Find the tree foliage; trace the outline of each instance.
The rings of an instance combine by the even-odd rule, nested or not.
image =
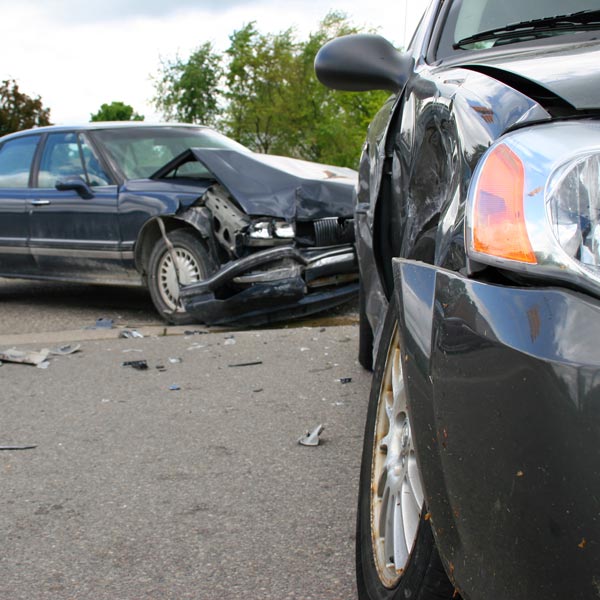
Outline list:
[[[90,116],[91,122],[114,121],[143,121],[145,117],[135,112],[132,106],[126,104],[120,101],[114,101],[109,104],[106,103],[102,104],[98,112]]]
[[[4,80],[0,86],[0,136],[20,130],[38,126],[50,125],[50,109],[43,107],[40,96],[33,98],[24,93],[20,92],[16,80],[8,80]]]
[[[219,101],[221,96],[220,83],[222,77],[221,56],[214,52],[211,44],[207,42],[202,45],[193,52],[186,62],[178,57],[173,61],[163,61],[161,74],[155,81],[156,96],[154,98],[154,104],[168,119],[192,123],[199,123],[209,125],[216,125],[221,112]]]
[[[156,85],[155,106],[168,118],[217,126],[223,132],[256,151],[286,155],[320,162],[356,167],[368,124],[387,96],[385,92],[350,93],[329,90],[319,83],[314,73],[314,59],[320,47],[329,40],[342,35],[358,32],[341,12],[330,12],[306,41],[298,41],[292,28],[276,34],[261,34],[253,21],[231,34],[229,47],[222,56],[214,52],[210,44],[201,45],[187,61],[178,58],[173,62],[164,64]]]

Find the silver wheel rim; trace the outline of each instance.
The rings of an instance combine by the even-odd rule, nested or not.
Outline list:
[[[423,488],[415,455],[407,406],[402,367],[402,357],[398,332],[396,326],[389,348],[378,403],[373,450],[371,488],[371,522],[372,542],[376,567],[381,581],[385,587],[392,588],[397,584],[407,565],[416,539],[424,501]]]
[[[179,287],[171,253],[166,249],[159,262],[157,271],[158,287],[161,298],[169,311],[185,312],[179,300]],[[173,252],[177,262],[179,273],[179,280],[182,285],[187,285],[202,280],[204,276],[201,266],[192,253],[182,247],[174,247]]]

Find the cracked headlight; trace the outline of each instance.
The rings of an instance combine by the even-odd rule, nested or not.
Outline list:
[[[600,122],[578,121],[536,126],[510,133],[493,144],[483,157],[475,171],[469,191],[466,216],[466,239],[469,258],[473,261],[526,273],[531,276],[568,281],[600,294]]]
[[[249,227],[247,234],[250,245],[270,245],[288,242],[295,237],[295,228],[293,224],[285,221],[275,220],[266,221],[266,220],[253,222]]]

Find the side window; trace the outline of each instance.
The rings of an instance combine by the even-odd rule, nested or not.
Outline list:
[[[79,176],[86,180],[86,176],[81,157],[77,140],[76,134],[72,133],[56,133],[48,136],[44,148],[41,159],[38,177],[38,187],[47,188],[54,188],[58,178],[71,176]]]
[[[84,136],[79,135],[79,139],[84,163],[88,178],[88,182],[90,186],[104,186],[112,184],[110,178],[101,165],[100,161],[93,149],[87,142]]]
[[[40,137],[39,135],[34,135],[7,141],[0,148],[0,187],[5,188],[28,188],[31,165]]]

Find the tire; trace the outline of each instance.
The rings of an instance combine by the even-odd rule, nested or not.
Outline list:
[[[374,340],[372,330],[366,314],[366,303],[365,292],[362,280],[359,285],[359,345],[358,360],[362,367],[369,371],[373,371],[373,344]]]
[[[395,300],[388,309],[381,340],[381,350],[377,356],[368,409],[360,477],[356,545],[356,563],[358,595],[361,600],[448,600],[458,598],[445,572],[436,548],[431,526],[425,515],[423,487],[414,451],[405,394],[401,341],[397,324]]]
[[[160,237],[151,252],[148,264],[148,285],[151,297],[156,309],[163,319],[172,324],[179,325],[192,323],[196,320],[183,308],[178,299],[179,293],[176,274],[170,252],[164,240]],[[188,284],[205,279],[214,269],[213,263],[198,237],[189,231],[181,229],[170,232],[168,236],[179,265],[181,283]]]

